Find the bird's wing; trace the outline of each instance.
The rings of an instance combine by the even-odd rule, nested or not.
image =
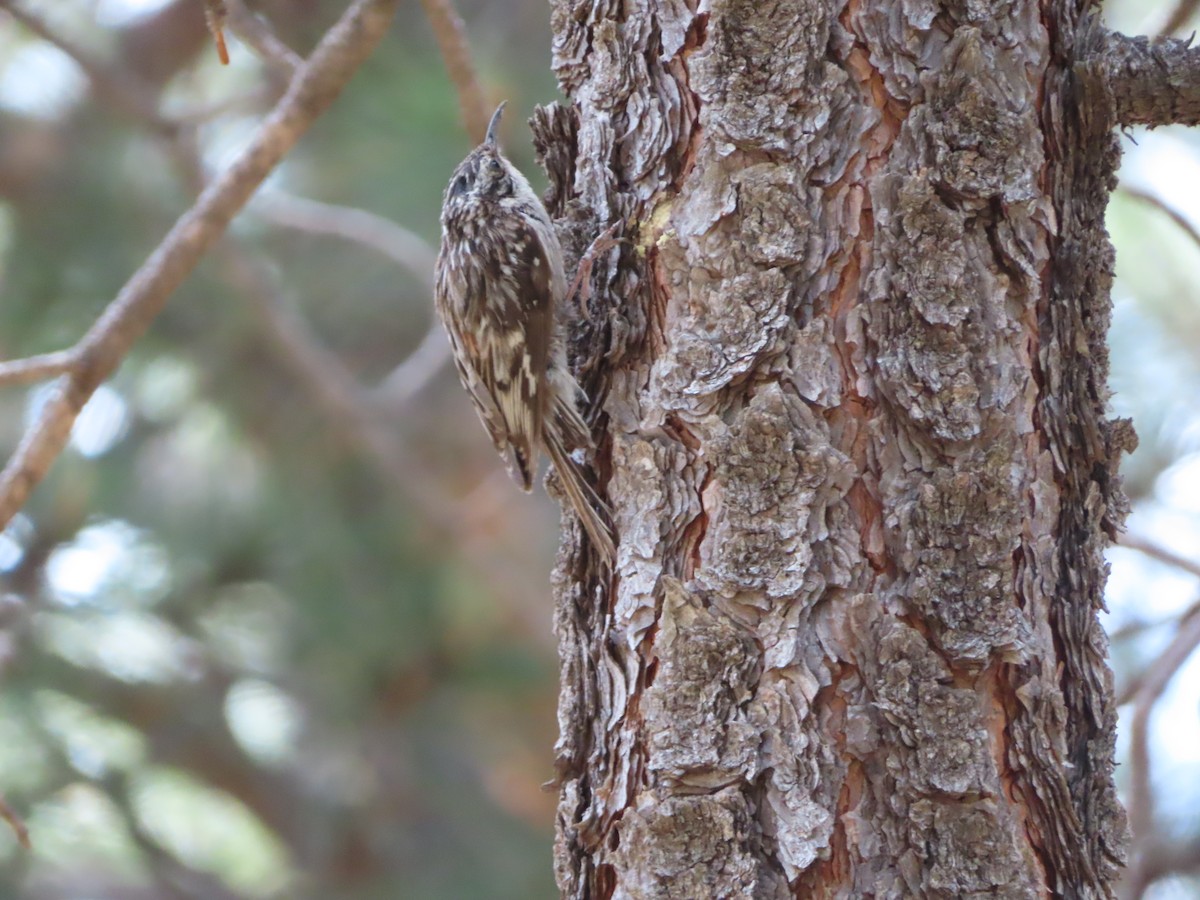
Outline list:
[[[438,308],[453,346],[455,360],[462,383],[474,400],[479,416],[515,480],[527,491],[531,489],[546,407],[550,401],[546,372],[553,322],[553,277],[536,232],[528,225],[512,220],[507,236],[493,244],[496,254],[478,253],[458,267],[439,264],[437,282]]]

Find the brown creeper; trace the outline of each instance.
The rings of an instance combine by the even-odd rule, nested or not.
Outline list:
[[[578,411],[582,392],[569,370],[556,311],[567,293],[562,251],[550,217],[526,179],[500,152],[495,132],[505,104],[501,103],[492,117],[485,140],[458,165],[445,192],[441,216],[442,238],[436,266],[435,299],[438,314],[449,336],[460,378],[513,479],[528,493],[542,448],[549,454],[571,504],[595,547],[609,562],[616,556],[606,508],[588,481],[582,464],[570,455],[573,450],[593,451],[589,429]]]

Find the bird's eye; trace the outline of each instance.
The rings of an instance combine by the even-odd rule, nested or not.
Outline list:
[[[454,181],[451,188],[451,196],[458,196],[468,192],[470,185],[470,178],[465,174],[460,174]]]
[[[501,173],[502,167],[498,159],[494,157],[490,157],[487,162],[489,172],[494,175]]]

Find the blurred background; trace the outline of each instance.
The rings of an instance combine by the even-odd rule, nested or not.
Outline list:
[[[559,518],[542,491],[528,498],[511,486],[455,377],[433,320],[428,283],[442,188],[468,146],[456,98],[420,4],[404,2],[389,37],[206,260],[79,419],[68,450],[0,541],[0,793],[34,835],[28,852],[0,822],[0,898],[551,898],[554,795],[539,788],[552,774],[556,692],[549,584]],[[220,67],[196,0],[22,0],[17,18],[0,8],[0,359],[71,346],[189,204],[200,182],[230,161],[285,84],[284,60],[264,61],[230,33],[231,66]],[[1125,463],[1131,547],[1112,550],[1109,626],[1122,701],[1122,786],[1164,861],[1145,897],[1200,897],[1200,786],[1200,654],[1191,654],[1187,634],[1200,593],[1200,131],[1166,129],[1124,136],[1125,171],[1109,215],[1118,255],[1112,349],[1114,412],[1133,417],[1142,445]],[[525,120],[534,104],[555,100],[545,0],[464,0],[459,4],[488,100],[510,100],[504,143],[539,187]],[[344,0],[258,0],[284,43],[305,54],[345,6]],[[1179,3],[1108,2],[1110,24],[1133,34],[1200,26],[1195,11],[1171,18]],[[44,398],[44,388],[0,390],[0,443],[7,454]]]

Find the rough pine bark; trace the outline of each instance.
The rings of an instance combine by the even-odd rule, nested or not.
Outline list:
[[[538,110],[533,126],[566,243],[576,253],[613,221],[626,240],[599,260],[573,314],[574,358],[596,406],[600,478],[614,509],[621,548],[611,577],[567,535],[556,578],[561,670],[557,883],[569,898],[838,897],[1108,897],[1122,857],[1125,821],[1113,787],[1114,704],[1098,617],[1105,571],[1101,550],[1124,514],[1115,465],[1132,432],[1104,417],[1111,249],[1102,222],[1117,158],[1110,104],[1097,101],[1091,56],[1106,38],[1079,0],[849,0],[553,0],[554,70],[571,104]]]

